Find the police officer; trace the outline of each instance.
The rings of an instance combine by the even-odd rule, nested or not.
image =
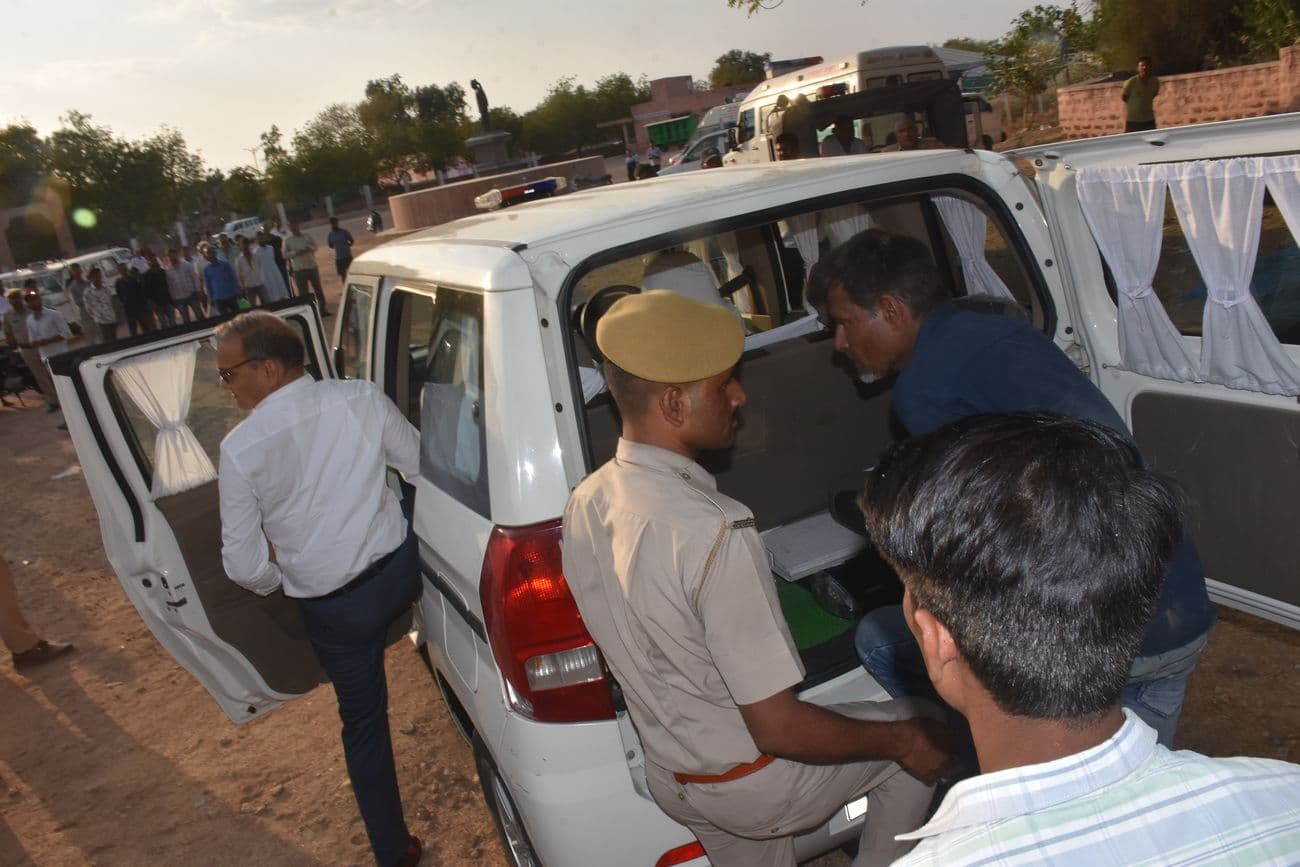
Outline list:
[[[911,848],[893,836],[920,826],[931,799],[930,783],[949,762],[949,733],[909,702],[861,703],[825,708],[800,701],[792,690],[805,674],[782,614],[762,542],[749,509],[718,491],[714,478],[695,461],[702,451],[730,447],[745,394],[735,373],[744,343],[743,328],[730,310],[659,289],[619,299],[597,325],[596,337],[609,387],[624,422],[615,457],[588,477],[573,493],[564,513],[564,572],[587,626],[620,684],[645,750],[649,790],[665,813],[693,830],[714,865],[794,865],[793,834],[821,824],[847,801],[867,792],[870,804],[857,863],[886,864]]]

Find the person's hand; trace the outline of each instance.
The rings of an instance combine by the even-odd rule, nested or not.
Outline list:
[[[942,776],[954,763],[956,747],[955,737],[947,726],[928,717],[915,717],[898,723],[902,737],[897,763],[922,782],[933,783]]]

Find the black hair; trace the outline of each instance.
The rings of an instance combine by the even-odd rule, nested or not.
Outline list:
[[[280,318],[269,312],[255,310],[243,313],[220,325],[214,330],[214,336],[218,343],[238,338],[247,357],[276,361],[287,370],[304,367],[305,350],[303,340],[298,332]]]
[[[832,287],[839,285],[856,305],[874,313],[881,297],[886,294],[896,296],[916,317],[923,318],[950,298],[925,244],[913,238],[876,229],[866,229],[832,250],[815,264],[809,275],[805,291],[807,298],[825,321],[827,300]]]
[[[862,502],[868,531],[880,551],[899,571],[917,607],[928,610],[949,629],[974,674],[1003,711],[1018,716],[1083,723],[1105,713],[1119,700],[1160,592],[1169,559],[1182,538],[1183,497],[1173,485],[1147,468],[1133,444],[1123,434],[1098,424],[1050,414],[1021,413],[970,416],[893,447],[868,475]]]
[[[92,278],[97,275],[102,276],[103,272],[100,266],[92,266],[87,273],[88,278]]]
[[[1147,62],[1149,65],[1153,62],[1151,57],[1148,55],[1143,55],[1138,58],[1137,63]]]
[[[605,359],[601,368],[608,388],[622,418],[639,418],[648,410],[655,396],[663,387],[659,384],[650,382],[632,374],[610,361]]]

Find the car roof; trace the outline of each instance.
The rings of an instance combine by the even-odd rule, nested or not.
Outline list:
[[[737,203],[743,201],[745,213],[789,203],[916,175],[918,164],[929,164],[923,174],[936,175],[960,172],[963,161],[1002,159],[990,154],[952,149],[730,166],[623,183],[576,192],[467,217],[416,232],[360,254],[350,268],[363,274],[425,276],[443,268],[446,261],[436,261],[446,245],[479,245],[498,248],[502,251],[551,248],[580,253],[592,246],[610,248],[737,213]]]

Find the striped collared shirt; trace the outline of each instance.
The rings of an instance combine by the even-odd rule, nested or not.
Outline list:
[[[1093,748],[1058,760],[979,776],[954,785],[931,821],[917,831],[897,836],[922,842],[897,865],[1069,865],[1073,867],[1100,865],[1300,865],[1300,766],[1272,760],[1247,758],[1212,759],[1190,751],[1173,752],[1156,743],[1156,732],[1126,709],[1124,723],[1113,737]]]

